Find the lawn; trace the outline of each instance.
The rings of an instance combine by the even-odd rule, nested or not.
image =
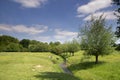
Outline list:
[[[0,56],[0,80],[69,80],[67,79],[72,80],[76,80],[78,79],[74,77],[63,73],[63,72],[59,65],[59,64],[64,61],[60,58],[60,57],[50,53],[26,53],[28,52],[24,53],[18,52],[17,53],[13,52],[9,53],[6,52],[2,53],[1,51]],[[52,59],[48,57],[51,56],[52,56]]]
[[[74,76],[78,77],[81,80],[120,80],[120,52],[114,52],[109,55],[105,56],[100,56],[99,59],[99,64],[95,64],[94,61],[95,57],[94,56],[92,57],[84,57],[83,55],[83,51],[82,51],[75,53],[75,56],[69,57],[68,60],[68,68],[73,72]]]

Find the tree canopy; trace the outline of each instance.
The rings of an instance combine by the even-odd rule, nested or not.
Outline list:
[[[102,15],[97,19],[93,17],[92,17],[91,21],[87,22],[84,27],[84,28],[80,30],[78,37],[81,37],[82,35],[81,45],[83,49],[84,47],[84,51],[85,50],[87,55],[94,55],[96,57],[96,61],[94,62],[98,63],[98,56],[101,55],[109,54],[109,52],[111,49],[112,37],[113,37],[111,29],[111,27],[107,26],[106,25],[105,20],[106,19],[102,18]]]

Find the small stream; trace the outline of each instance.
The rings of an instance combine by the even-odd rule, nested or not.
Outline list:
[[[72,75],[73,75],[71,71],[67,68],[67,66],[65,62],[64,62],[60,64],[60,66],[64,72],[65,73]]]

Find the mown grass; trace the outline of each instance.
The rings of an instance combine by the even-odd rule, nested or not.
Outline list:
[[[96,64],[94,62],[95,57],[93,55],[91,58],[87,57],[87,58],[83,56],[83,51],[81,51],[76,53],[75,52],[75,56],[69,57],[68,60],[68,68],[73,72],[74,76],[75,76],[82,80],[120,80],[120,52],[113,52],[112,54],[105,56],[99,56],[99,62],[100,63]]]
[[[50,53],[26,53],[28,52],[24,53],[18,52],[17,53],[13,52],[9,53],[6,52],[6,53],[1,52],[0,55],[0,80],[69,80],[67,79],[72,80],[76,80],[78,79],[74,77],[63,73],[63,72],[59,65],[59,64],[64,61],[60,58],[60,57]],[[49,58],[49,56],[52,56],[52,58]]]

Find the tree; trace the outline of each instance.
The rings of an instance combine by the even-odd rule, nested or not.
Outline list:
[[[24,39],[20,41],[20,43],[24,48],[28,48],[29,44],[30,44],[30,40],[28,39]]]
[[[52,53],[56,54],[57,55],[61,55],[63,52],[63,48],[62,44],[60,45],[59,45],[52,47],[51,52]]]
[[[0,52],[5,51],[6,51],[7,46],[11,43],[13,43],[18,44],[19,42],[19,40],[11,36],[5,35],[1,35],[0,38]]]
[[[32,44],[29,45],[29,51],[34,52],[49,52],[50,50],[50,46],[46,43],[41,42],[37,42],[37,45],[36,43]]]
[[[117,9],[116,9],[114,14],[117,16],[117,28],[115,33],[118,38],[120,38],[120,6],[119,8],[120,4],[120,0],[112,0],[114,4],[118,6]],[[117,44],[116,50],[120,50],[120,44]]]
[[[69,52],[73,57],[74,55],[74,53],[78,51],[79,51],[80,47],[80,46],[76,39],[73,39],[72,41],[65,43],[67,45],[66,50],[67,48],[67,52]]]
[[[118,37],[120,37],[120,0],[112,0],[114,4],[115,4],[119,7],[115,10],[115,13],[113,13],[117,16],[118,20],[117,18],[117,25],[118,23],[117,28],[117,29],[115,33],[117,36]]]
[[[11,43],[8,45],[7,46],[5,50],[7,52],[19,52],[20,51],[20,47],[21,47],[19,44],[15,43]]]
[[[81,44],[84,45],[84,49],[87,55],[94,55],[96,59],[95,63],[98,63],[98,59],[99,55],[102,55],[109,54],[111,49],[112,49],[111,45],[112,41],[113,33],[112,35],[111,27],[107,27],[105,23],[105,19],[101,17],[103,16],[102,15],[97,19],[96,20],[93,16],[91,20],[92,21],[87,22],[84,27],[84,29],[81,29],[78,35],[78,37],[82,37]]]

